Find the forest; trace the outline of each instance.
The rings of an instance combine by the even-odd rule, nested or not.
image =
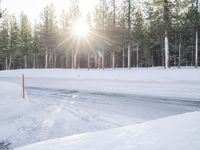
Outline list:
[[[29,68],[100,68],[123,68],[142,67],[163,66],[166,68],[173,66],[181,67],[182,66],[193,66],[198,67],[199,57],[198,49],[199,45],[199,35],[200,21],[199,4],[198,0],[146,0],[142,1],[132,0],[100,0],[93,11],[84,16],[81,13],[78,0],[71,0],[69,6],[59,14],[56,13],[54,4],[50,3],[43,9],[35,22],[31,21],[26,14],[22,12],[20,16],[16,16],[5,9],[1,9],[0,28],[0,69],[3,70]],[[84,18],[89,29],[87,35],[83,36],[76,36],[73,31],[74,22],[80,18]]]

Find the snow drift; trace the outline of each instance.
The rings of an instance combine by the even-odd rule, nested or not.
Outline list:
[[[0,89],[1,87],[0,94],[0,108],[1,120],[5,120],[11,117],[16,117],[22,115],[24,112],[25,111],[29,109],[29,103],[26,98],[26,101],[22,99],[21,91],[22,91],[21,87],[18,85],[14,83],[8,82],[0,82]],[[1,132],[0,137],[2,134]]]
[[[163,150],[161,149],[170,150],[199,150],[200,146],[200,112],[193,112],[191,113],[187,113],[171,117],[164,118],[156,120],[133,126],[129,126],[108,130],[91,133],[77,135],[69,137],[62,138],[51,140],[30,145],[15,149],[18,150],[148,150]]]
[[[7,136],[9,135],[13,135],[16,131],[21,118],[23,115],[29,112],[31,106],[28,100],[28,98],[25,100],[22,99],[21,92],[21,87],[18,85],[13,83],[5,82],[0,82],[0,116],[0,142],[10,140],[11,136]],[[12,137],[15,138],[17,137]]]

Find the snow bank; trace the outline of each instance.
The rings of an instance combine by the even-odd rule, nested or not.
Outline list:
[[[131,94],[152,96],[167,97],[180,99],[181,98],[186,100],[190,99],[200,101],[200,94],[199,90],[200,84],[200,69],[196,69],[191,67],[187,67],[179,69],[178,68],[164,69],[159,67],[157,68],[134,68],[130,70],[126,69],[115,69],[117,70],[107,69],[103,70],[99,69],[95,70],[80,69],[76,70],[72,69],[38,69],[20,70],[4,71],[0,71],[0,79],[4,77],[5,78],[11,77],[12,79],[21,77],[22,74],[25,74],[26,80],[31,82],[31,86],[37,87],[60,88],[65,89],[80,90],[84,90],[98,92],[118,93],[127,94]],[[51,78],[51,83],[49,82]],[[52,81],[55,80],[55,82]]]
[[[20,86],[16,84],[7,82],[0,82],[0,107],[1,105],[0,110],[1,118],[0,116],[1,121],[5,119],[8,119],[12,117],[22,115],[20,114],[24,113],[24,110],[27,110],[28,101],[23,99],[22,98],[21,92],[22,90]]]
[[[5,71],[0,71],[0,77],[21,77],[22,73],[26,75],[26,77],[39,78],[48,78],[67,79],[71,79],[98,80],[112,80],[125,81],[146,82],[153,82],[172,81],[176,80],[181,81],[189,80],[196,81],[200,82],[200,69],[198,69],[190,67],[186,67],[178,69],[178,68],[165,69],[160,67],[157,67],[153,68],[134,68],[130,70],[128,69],[114,69],[116,70],[108,69],[103,70],[101,69],[94,69],[90,70],[84,69],[36,69],[17,70]]]
[[[164,118],[156,120],[133,126],[129,126],[108,130],[91,133],[77,135],[69,137],[61,138],[42,142],[31,145],[25,146],[15,150],[148,150],[163,150],[161,149],[168,150],[199,150],[200,146],[200,112],[193,112],[191,113],[187,113],[171,117]]]
[[[23,114],[27,113],[30,107],[30,105],[27,99],[25,100],[22,99],[21,92],[21,87],[18,85],[13,83],[5,82],[0,82],[0,124],[0,141],[3,141],[9,139],[8,135],[9,135],[13,134],[16,129],[17,131],[17,127],[15,123],[15,122],[19,120]]]

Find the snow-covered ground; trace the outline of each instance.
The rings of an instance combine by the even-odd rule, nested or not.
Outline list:
[[[53,69],[39,70],[41,69],[4,71],[0,72],[0,77],[10,77],[15,79],[17,78],[21,78],[21,75],[24,73],[27,80],[27,86],[36,86],[40,85],[40,87],[60,88],[92,91],[114,93],[121,93],[130,94],[158,96],[183,98],[191,98],[194,100],[199,100],[200,94],[200,69],[189,68],[180,68],[182,69],[173,68],[166,70],[162,68],[158,67],[159,68],[138,68],[130,70],[124,69],[118,69],[114,70],[110,69],[100,70],[93,70],[81,69],[75,70],[67,69]],[[52,78],[51,82],[48,81]]]
[[[0,71],[0,89],[4,89],[0,91],[0,106],[0,115],[0,141],[7,140],[11,143],[11,147],[17,147],[45,140],[78,134],[114,128],[141,123],[152,120],[192,111],[200,111],[200,69],[188,68],[177,69],[173,68],[166,70],[162,68],[140,68],[131,70],[123,69],[119,69],[113,70],[109,69],[101,70],[88,70],[84,69],[76,70],[54,69],[38,69],[22,70]],[[26,97],[25,101],[21,99],[21,75],[25,74]]]
[[[199,128],[200,120],[200,112],[194,112],[192,113],[188,113],[166,118],[156,120],[133,126],[129,126],[108,130],[91,133],[75,135],[75,136],[68,137],[46,141],[31,145],[22,147],[15,150],[199,150],[200,146],[200,126]]]

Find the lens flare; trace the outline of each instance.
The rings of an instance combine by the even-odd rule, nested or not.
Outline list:
[[[87,22],[86,21],[82,19],[77,19],[79,20],[75,21],[74,26],[74,33],[78,36],[80,37],[87,36],[88,32],[89,32],[89,28]]]

